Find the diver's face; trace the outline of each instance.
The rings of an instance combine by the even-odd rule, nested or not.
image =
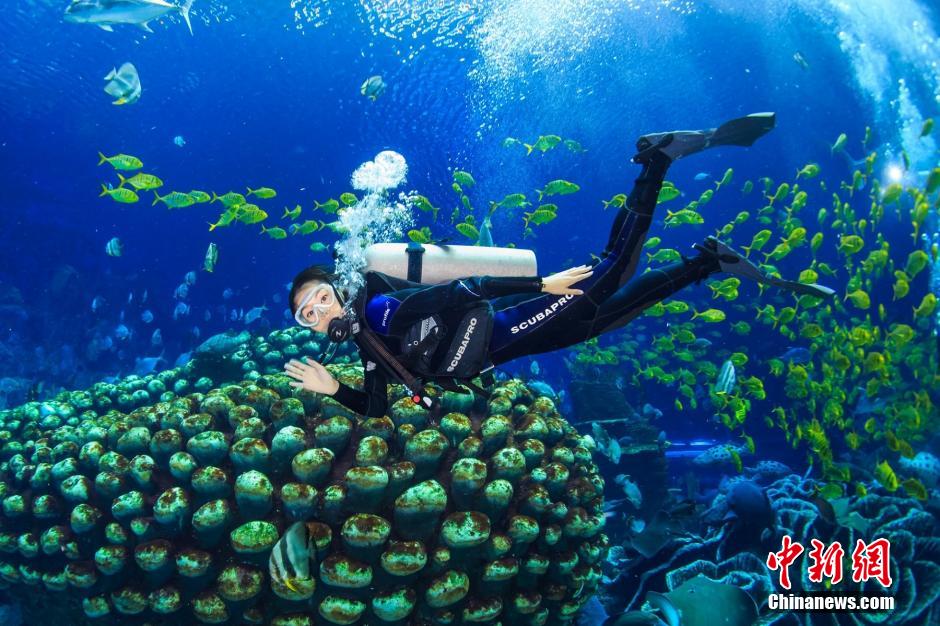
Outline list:
[[[332,286],[327,283],[311,282],[298,291],[296,298],[297,311],[294,319],[301,325],[319,333],[326,333],[331,320],[338,318],[342,315],[342,308]]]

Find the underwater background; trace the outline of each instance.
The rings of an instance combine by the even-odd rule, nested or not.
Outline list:
[[[741,623],[938,624],[940,585],[938,347],[940,139],[940,7],[916,0],[715,2],[576,0],[267,2],[194,0],[191,33],[176,9],[150,23],[153,32],[120,23],[111,32],[63,19],[68,1],[22,0],[5,8],[0,27],[0,473],[0,581],[4,623],[29,623],[53,597],[61,623],[536,623],[705,623],[730,614]],[[291,521],[319,518],[339,536],[345,513],[304,507],[282,494],[295,450],[231,408],[253,406],[251,416],[313,433],[301,447],[353,454],[364,429],[382,439],[377,424],[361,424],[330,401],[295,396],[276,373],[290,356],[320,354],[317,340],[294,326],[287,308],[288,283],[298,271],[366,238],[475,244],[485,223],[495,245],[535,249],[541,275],[583,263],[602,250],[616,209],[640,170],[628,160],[641,133],[708,127],[756,111],[776,111],[777,128],[751,148],[720,147],[676,162],[649,236],[649,266],[670,261],[716,231],[774,273],[836,288],[837,298],[823,302],[718,279],[691,287],[624,328],[583,346],[500,367],[497,399],[473,405],[451,397],[446,407],[481,418],[510,414],[513,433],[471,455],[450,430],[395,404],[388,461],[410,459],[401,425],[442,430],[457,457],[480,457],[522,497],[547,480],[522,441],[543,440],[572,482],[544,494],[569,512],[512,503],[542,525],[538,540],[507,550],[523,570],[516,588],[433,560],[428,575],[464,571],[470,595],[439,606],[422,593],[412,613],[386,612],[365,600],[387,586],[321,580],[316,591],[268,590],[266,558]],[[769,610],[766,597],[782,589],[764,561],[785,533],[804,543],[891,539],[892,612],[799,613]],[[399,185],[355,186],[352,174],[387,149],[404,157],[408,175]],[[184,500],[197,467],[222,468],[222,486],[196,488],[181,510],[158,508],[168,488]],[[249,470],[271,475],[268,507],[250,508],[235,480]],[[234,511],[201,537],[192,514],[231,492]],[[140,91],[120,106],[105,88],[126,62],[139,77]],[[173,430],[195,465],[181,470],[155,435]],[[496,452],[515,441],[525,457],[525,477],[500,468]],[[214,449],[248,438],[271,448],[264,461]],[[213,563],[197,575],[180,574],[180,555],[194,546]],[[793,593],[828,592],[797,563]],[[351,346],[337,364],[336,376],[362,380]],[[255,595],[225,594],[225,578],[258,583]],[[843,581],[833,592],[879,594],[881,586]],[[517,420],[538,414],[553,434],[535,436]],[[578,191],[539,197],[551,180],[578,184]],[[121,184],[139,171],[161,179],[157,204],[146,180]],[[239,528],[259,545],[241,552],[227,537]],[[487,509],[495,530],[503,511],[458,500],[456,510]],[[141,495],[127,513],[110,507],[129,493]],[[290,395],[304,406],[274,411],[271,404]],[[437,579],[401,578],[430,594]],[[569,531],[574,508],[584,512],[584,528]],[[546,539],[554,523],[565,530],[560,544]],[[124,546],[128,554],[100,556],[102,546]],[[239,201],[205,201],[229,192],[248,195]],[[326,479],[294,470],[297,484]],[[546,558],[546,584],[530,556]],[[131,571],[145,574],[129,588],[120,581]],[[415,483],[435,472],[418,462]],[[134,188],[137,200],[108,194]],[[454,455],[434,457],[449,471]],[[589,482],[593,496],[571,495]],[[418,539],[433,547],[436,530]],[[322,487],[318,507],[332,506]]]

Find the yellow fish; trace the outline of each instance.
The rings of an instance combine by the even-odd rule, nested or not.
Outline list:
[[[848,256],[858,253],[864,246],[864,241],[859,235],[841,235],[838,251]]]
[[[776,328],[778,324],[785,325],[794,319],[796,315],[796,310],[792,307],[784,307],[776,318],[773,327]]]
[[[806,269],[801,272],[798,278],[798,281],[805,284],[809,284],[814,283],[818,281],[818,274],[815,270],[811,269]]]
[[[816,266],[820,272],[829,277],[836,277],[836,270],[824,262],[819,262]]]
[[[768,260],[779,261],[789,255],[792,250],[789,243],[785,240],[779,244],[769,253],[765,254],[765,264]]]
[[[922,317],[927,318],[933,313],[936,308],[937,302],[937,298],[935,294],[931,293],[927,293],[923,298],[921,302],[914,310],[914,318]]]
[[[856,308],[864,310],[868,309],[871,305],[870,297],[865,290],[858,289],[846,295],[845,300],[850,300]]]
[[[277,193],[274,189],[267,187],[262,187],[255,189],[248,187],[246,196],[254,195],[259,198],[264,199],[270,199],[276,197]]]
[[[811,250],[814,257],[816,253],[821,246],[824,238],[823,233],[819,232],[814,235],[811,240]]]
[[[793,229],[787,237],[786,242],[792,249],[800,246],[805,242],[807,231],[805,227],[798,227]]]
[[[820,169],[817,163],[809,163],[801,169],[797,171],[796,178],[798,179],[802,177],[809,179],[814,178],[819,175]]]
[[[800,332],[800,336],[809,339],[814,339],[824,334],[824,330],[818,324],[812,323],[808,323],[801,328]]]
[[[726,320],[726,315],[723,311],[716,309],[710,308],[701,312],[693,309],[693,315],[692,319],[694,320],[700,317],[705,321],[711,323],[717,323]]]
[[[892,287],[893,291],[893,299],[896,300],[903,298],[909,293],[910,288],[907,275],[902,271],[898,270],[894,272],[896,280]]]
[[[133,191],[124,187],[120,187],[113,189],[109,189],[103,184],[101,184],[102,190],[98,197],[102,197],[108,195],[117,202],[126,203],[134,203],[139,200],[139,196]]]
[[[909,254],[904,272],[912,279],[924,269],[929,264],[929,258],[926,252],[922,250],[915,250]]]
[[[901,485],[908,494],[919,500],[926,501],[929,496],[928,492],[921,482],[914,478],[908,478],[901,483]]]
[[[741,282],[737,277],[730,277],[716,283],[708,284],[713,293],[713,298],[723,297],[726,300],[730,301],[736,299],[738,296],[738,288]]]
[[[885,368],[886,362],[883,354],[876,352],[871,352],[866,357],[864,363],[864,369],[866,373],[880,372]]]
[[[913,339],[915,332],[913,328],[905,324],[895,324],[888,333],[886,339],[892,343],[896,347],[901,347],[907,344]]]
[[[99,151],[99,166],[107,162],[113,166],[115,170],[129,171],[139,169],[143,167],[143,163],[139,158],[125,154],[118,154],[112,157],[108,157]]]
[[[899,486],[899,481],[894,471],[888,463],[887,461],[883,461],[875,466],[875,477],[889,492],[893,492],[897,490]]]
[[[667,211],[667,215],[665,220],[665,224],[667,227],[687,224],[704,224],[704,218],[697,212],[687,209],[681,209],[680,211],[674,212]]]
[[[753,251],[760,251],[769,240],[772,235],[771,231],[764,229],[755,234],[749,246],[743,247],[747,257]]]

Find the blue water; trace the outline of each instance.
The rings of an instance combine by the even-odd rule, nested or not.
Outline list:
[[[648,131],[707,126],[756,110],[777,110],[779,129],[753,150],[715,150],[677,164],[669,176],[692,198],[709,184],[690,180],[699,171],[718,179],[726,167],[736,168],[735,188],[746,178],[788,176],[811,158],[841,177],[844,166],[824,149],[842,131],[857,139],[872,124],[875,145],[903,146],[905,124],[915,125],[935,109],[940,73],[929,62],[936,52],[935,13],[926,3],[868,3],[842,8],[814,3],[764,2],[759,12],[731,3],[588,2],[394,3],[274,3],[262,9],[247,2],[197,2],[193,9],[194,37],[176,17],[159,22],[153,35],[125,25],[113,33],[61,20],[62,2],[29,2],[9,11],[0,45],[2,197],[2,280],[21,291],[30,319],[7,326],[24,345],[44,348],[47,360],[69,361],[68,346],[75,355],[74,368],[90,367],[99,376],[117,363],[82,364],[91,328],[115,326],[122,309],[136,334],[126,348],[122,374],[134,355],[153,354],[145,340],[159,326],[171,357],[190,349],[193,324],[205,336],[228,327],[217,314],[206,323],[201,312],[218,304],[226,286],[237,292],[228,305],[246,309],[266,304],[271,325],[280,326],[283,307],[272,301],[300,266],[330,258],[308,252],[309,239],[266,240],[251,227],[206,230],[218,213],[204,205],[171,212],[146,200],[127,206],[97,198],[100,183],[117,179],[96,161],[96,152],[134,154],[171,189],[237,190],[266,184],[279,190],[272,213],[346,192],[351,171],[383,149],[398,150],[410,164],[406,188],[421,191],[447,214],[456,202],[448,169],[470,170],[479,182],[471,195],[477,206],[562,176],[583,186],[579,195],[561,198],[558,220],[539,230],[535,243],[542,272],[581,262],[605,241],[610,215],[602,212],[600,200],[627,190],[637,169],[628,162],[636,136]],[[116,108],[102,91],[104,74],[127,60],[137,65],[144,92],[138,104]],[[190,294],[191,316],[172,323],[173,291],[188,270],[199,268],[208,242],[218,243],[221,263],[213,276],[202,272]],[[575,139],[588,149],[581,155],[562,149],[524,159],[521,147],[501,148],[507,135],[530,141],[548,132]],[[520,242],[521,220],[495,216],[495,243]],[[374,74],[382,75],[389,88],[375,103],[359,95],[360,82]],[[53,273],[66,265],[75,269],[75,289],[57,294],[49,291]],[[718,196],[706,213],[716,224],[737,212],[734,198]],[[668,236],[679,250],[702,237],[704,229],[677,229]],[[29,375],[70,387],[69,371],[46,372],[38,361]],[[147,328],[138,323],[142,290],[147,289],[156,320]],[[104,255],[104,245],[119,236],[126,250],[120,259]],[[100,294],[108,303],[94,315],[89,304]],[[791,57],[799,50],[810,65],[805,71]],[[899,103],[898,80],[904,78],[909,94]],[[914,37],[901,32],[913,22],[920,24]],[[852,45],[853,38],[871,42],[866,49]]]

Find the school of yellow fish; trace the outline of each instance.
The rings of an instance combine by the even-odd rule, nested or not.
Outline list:
[[[929,492],[915,477],[896,474],[898,457],[912,458],[940,426],[940,377],[935,330],[936,295],[930,292],[927,267],[938,262],[937,242],[925,247],[920,234],[930,215],[940,212],[940,167],[930,171],[922,187],[883,184],[874,173],[887,165],[875,150],[837,190],[828,189],[815,162],[805,165],[791,182],[758,181],[764,194],[753,194],[755,184],[747,180],[735,202],[746,208],[717,230],[720,237],[733,236],[751,258],[770,274],[780,276],[776,264],[785,259],[787,275],[798,273],[801,283],[821,282],[842,288],[842,297],[831,301],[783,293],[760,285],[757,297],[738,302],[740,281],[735,276],[709,283],[711,301],[703,306],[676,299],[650,306],[645,315],[669,320],[668,332],[643,345],[629,338],[603,349],[596,339],[574,352],[581,363],[630,364],[621,370],[639,390],[653,381],[677,390],[675,409],[698,408],[696,384],[711,390],[709,397],[718,417],[753,453],[755,420],[783,432],[794,449],[802,449],[827,482],[820,492],[825,498],[867,492],[862,481],[875,479],[891,492],[901,489],[913,498],[926,499]],[[697,209],[731,181],[734,173],[730,168],[718,184],[680,210],[666,212],[665,228],[705,223]],[[756,340],[765,338],[778,333],[791,345],[806,347],[804,359],[781,359],[752,348]],[[650,262],[669,262],[680,258],[679,251],[659,247],[662,239],[653,236],[645,245]],[[715,390],[721,364],[730,360],[737,370],[737,381],[731,390]],[[889,240],[880,231],[906,229],[912,237]],[[668,183],[658,199],[666,203],[680,194]],[[786,397],[771,403],[765,388],[782,389]],[[860,404],[879,408],[871,413],[856,410]],[[715,349],[706,337],[733,348]],[[835,149],[845,146],[845,134],[837,138]],[[622,193],[604,205],[623,203]]]
[[[248,225],[261,224],[260,234],[275,240],[287,239],[288,231],[293,235],[307,235],[326,229],[338,234],[342,230],[338,221],[327,222],[315,219],[298,220],[303,210],[299,204],[292,209],[286,207],[281,218],[291,221],[287,229],[277,226],[269,228],[262,223],[270,216],[265,210],[250,200],[269,200],[278,196],[276,190],[270,187],[247,188],[246,194],[230,191],[222,195],[198,190],[187,192],[172,191],[161,197],[156,190],[165,185],[161,179],[151,174],[138,173],[128,179],[120,172],[129,172],[143,168],[143,162],[137,157],[121,153],[109,158],[99,151],[99,165],[109,163],[117,172],[120,183],[116,188],[102,183],[100,197],[108,196],[114,201],[128,204],[137,203],[140,199],[138,191],[152,191],[155,197],[152,204],[164,203],[168,209],[180,209],[204,204],[209,205],[219,202],[224,209],[215,222],[208,222],[210,231],[237,223]],[[322,203],[316,202],[312,210],[321,210],[329,214],[336,214],[340,208],[355,204],[359,200],[354,194],[347,192],[340,195],[340,200],[330,199]],[[328,245],[320,240],[309,245],[313,252],[323,252],[329,249]]]

